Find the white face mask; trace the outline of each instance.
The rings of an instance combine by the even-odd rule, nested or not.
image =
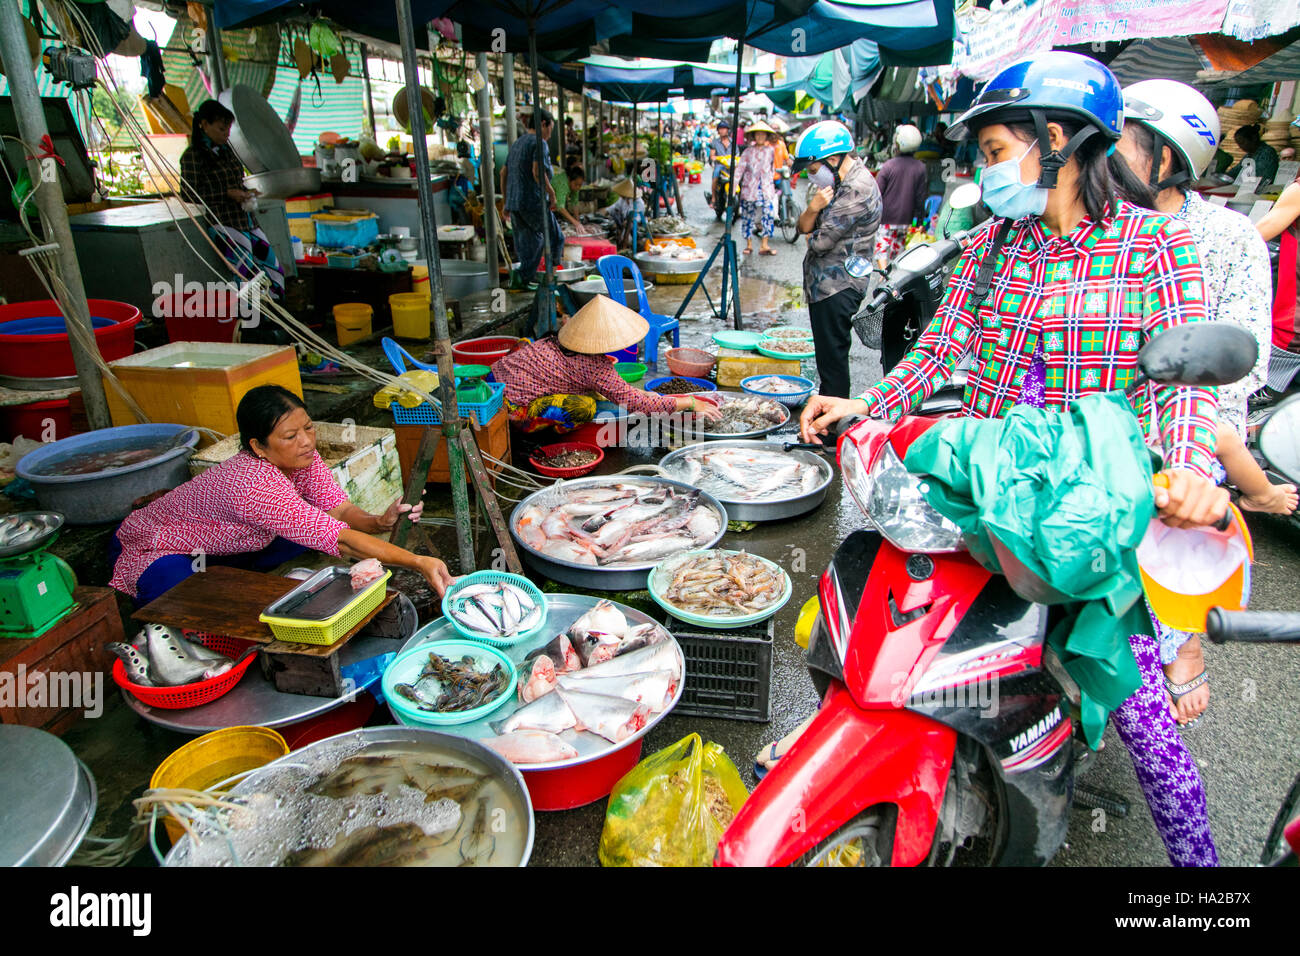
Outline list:
[[[835,179],[834,172],[826,163],[822,163],[817,170],[808,175],[812,183],[819,188],[833,187],[835,183]]]

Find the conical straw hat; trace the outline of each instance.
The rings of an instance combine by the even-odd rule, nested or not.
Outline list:
[[[764,132],[771,135],[776,135],[776,131],[771,126],[760,120],[754,122],[745,128],[745,135],[748,136],[752,133],[757,132]]]
[[[618,180],[613,184],[612,191],[616,194],[623,198],[630,199],[634,198],[635,193],[635,189],[630,179],[625,177]]]
[[[574,352],[596,355],[622,350],[642,341],[649,331],[649,324],[641,315],[603,295],[597,295],[585,305],[563,326],[558,335],[559,344]]]

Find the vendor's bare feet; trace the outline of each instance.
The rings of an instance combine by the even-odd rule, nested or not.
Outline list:
[[[1177,658],[1163,669],[1169,681],[1178,686],[1192,681],[1206,669],[1199,635],[1194,635],[1179,649]],[[1172,716],[1181,725],[1185,725],[1201,716],[1208,707],[1210,692],[1208,682],[1184,694],[1175,702],[1166,690]]]
[[[1289,515],[1295,511],[1300,500],[1295,484],[1273,484],[1269,493],[1262,496],[1255,496],[1243,495],[1238,502],[1242,509],[1251,511]]]

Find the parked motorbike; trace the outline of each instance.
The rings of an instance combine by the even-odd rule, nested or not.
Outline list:
[[[710,205],[714,209],[716,219],[721,220],[726,210],[731,176],[731,156],[719,156],[711,184]],[[738,207],[738,197],[733,193],[730,197],[733,214]]]
[[[823,703],[809,727],[761,782],[720,841],[716,865],[1037,865],[1049,862],[1066,836],[1076,768],[1069,677],[1044,647],[1050,609],[1019,595],[1003,576],[989,572],[963,551],[960,530],[930,506],[903,462],[909,446],[937,420],[909,415],[895,424],[863,419],[843,433],[837,449],[844,485],[872,525],[845,538],[819,582],[819,610],[808,645],[807,664]],[[1170,329],[1144,346],[1133,390],[1149,382],[1206,385],[1236,381],[1253,367],[1256,346],[1253,336],[1236,326],[1202,323]]]

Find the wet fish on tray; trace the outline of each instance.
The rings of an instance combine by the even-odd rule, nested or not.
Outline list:
[[[662,483],[626,481],[603,485],[586,485],[575,488],[558,487],[547,496],[534,500],[521,514],[514,528],[522,543],[545,556],[556,560],[595,567],[614,567],[651,562],[676,552],[701,546],[713,540],[721,530],[721,519],[713,507],[701,502],[699,490],[685,491]]]
[[[686,557],[665,565],[657,574],[671,577],[663,591],[663,598],[677,608],[696,614],[714,616],[742,616],[761,611],[775,603],[785,591],[786,579],[783,573],[768,562],[743,552],[732,554],[715,551]]]
[[[580,617],[569,629],[568,635],[584,668],[613,658],[628,628],[626,617],[609,601],[603,600]]]
[[[583,681],[599,677],[618,676],[648,672],[662,669],[671,671],[677,679],[681,678],[681,662],[676,645],[672,642],[662,642],[615,657],[611,660],[589,667],[566,676],[574,680]]]
[[[612,696],[647,705],[652,713],[660,713],[670,704],[677,690],[678,680],[670,669],[636,674],[589,678],[584,680],[575,680],[571,674],[559,678],[559,688],[571,694],[575,692],[587,692]]]
[[[518,764],[543,763],[574,758],[578,756],[578,751],[572,745],[553,733],[533,730],[520,730],[506,734],[485,738],[479,741],[513,763]]]
[[[506,734],[518,730],[538,730],[557,733],[577,726],[578,721],[567,702],[557,693],[549,693],[514,711],[512,715],[491,724],[493,730],[500,734]]]
[[[219,675],[231,669],[234,663],[223,655],[188,640],[177,629],[154,623],[145,626],[138,637],[137,644],[143,639],[149,670],[149,675],[155,686],[172,687],[199,682]]]
[[[543,648],[536,649],[528,654],[525,659],[526,662],[543,655],[547,656],[552,662],[557,673],[563,673],[580,669],[583,665],[572,645],[567,634],[561,633]]]
[[[448,614],[466,630],[500,639],[510,638],[528,631],[540,622],[543,608],[524,589],[507,582],[471,585],[456,592],[448,605]]]
[[[704,431],[714,434],[743,434],[770,428],[788,421],[789,413],[785,406],[775,400],[749,396],[742,398],[727,398],[720,403],[721,416],[718,420],[704,419],[701,424]]]
[[[644,727],[651,712],[648,705],[609,695],[559,689],[555,694],[549,695],[544,700],[555,698],[567,705],[577,720],[578,729],[592,732],[612,742],[621,742]]]
[[[782,500],[810,493],[824,481],[825,475],[820,465],[806,458],[782,452],[777,445],[770,451],[764,449],[729,447],[714,448],[706,445],[690,449],[668,463],[667,469],[669,476],[698,487],[726,501]]]
[[[529,703],[551,692],[557,685],[557,672],[554,662],[544,653],[523,662],[519,667],[519,677],[517,687],[517,695],[520,702]]]

